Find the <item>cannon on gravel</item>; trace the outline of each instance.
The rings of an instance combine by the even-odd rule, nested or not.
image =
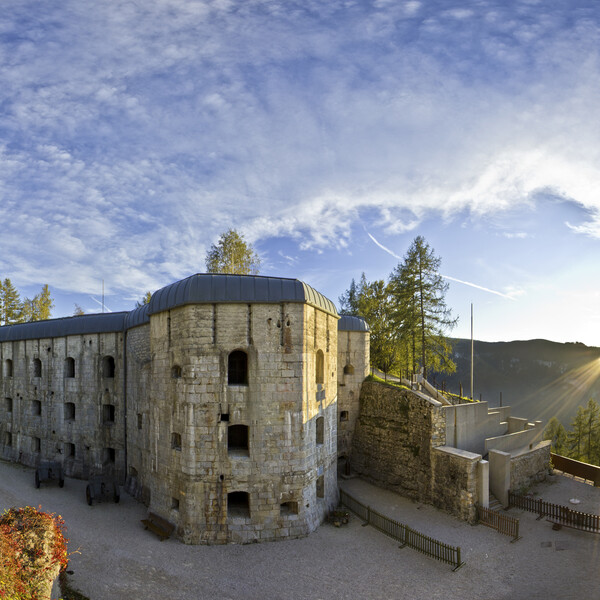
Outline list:
[[[64,478],[62,466],[58,461],[42,461],[37,467],[35,473],[35,487],[39,488],[41,483],[44,482],[57,481],[60,488],[64,487]]]
[[[86,498],[87,504],[91,506],[94,502],[113,501],[117,504],[120,499],[119,488],[114,479],[105,475],[94,475],[89,478],[86,488]]]

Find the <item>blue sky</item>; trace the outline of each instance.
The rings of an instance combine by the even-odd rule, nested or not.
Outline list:
[[[470,337],[470,303],[475,307],[475,338],[489,341],[540,338],[600,345],[600,5],[594,1],[435,1],[267,0],[43,1],[3,0],[0,21],[0,277],[9,277],[24,295],[33,295],[47,282],[56,301],[54,316],[72,315],[75,302],[89,312],[99,311],[103,279],[106,305],[109,310],[129,310],[144,293],[203,270],[206,251],[228,227],[238,228],[262,255],[264,275],[298,277],[336,301],[354,277],[387,278],[416,235],[423,235],[442,260],[442,271],[450,285],[446,300],[460,322],[453,335]]]

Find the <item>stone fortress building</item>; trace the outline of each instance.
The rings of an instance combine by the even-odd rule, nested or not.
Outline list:
[[[0,418],[0,457],[35,467],[42,460],[60,460],[66,475],[82,478],[101,472],[113,474],[131,493],[176,526],[178,537],[188,543],[240,543],[302,536],[314,531],[338,501],[337,472],[338,445],[348,453],[361,385],[369,369],[369,334],[362,319],[340,318],[332,302],[300,280],[269,277],[197,274],[156,291],[148,304],[129,312],[88,315],[0,327],[0,359],[2,364]]]
[[[509,491],[545,476],[550,460],[550,442],[539,442],[543,424],[510,416],[510,407],[492,408],[485,402],[460,402],[439,393],[418,375],[401,387],[372,382],[363,383],[370,370],[369,329],[360,317],[339,316],[332,302],[300,280],[258,276],[197,274],[156,291],[148,304],[129,312],[88,315],[0,327],[0,457],[34,467],[42,460],[59,460],[66,475],[84,479],[99,473],[111,475],[151,511],[174,524],[178,538],[187,543],[241,543],[299,537],[314,531],[338,502],[337,476],[352,472],[416,500],[432,504],[467,521],[475,521],[477,503],[488,507],[490,491],[506,506]]]

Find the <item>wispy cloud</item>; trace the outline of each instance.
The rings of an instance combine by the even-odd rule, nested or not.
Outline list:
[[[66,290],[93,293],[103,276],[110,288],[130,295],[150,289],[202,268],[205,250],[226,227],[238,226],[252,243],[274,236],[291,236],[303,249],[350,248],[352,231],[366,212],[379,216],[387,233],[413,230],[430,214],[450,215],[465,210],[477,216],[506,210],[546,190],[589,208],[590,220],[573,227],[574,232],[600,238],[600,188],[597,101],[600,90],[600,14],[583,2],[503,5],[488,0],[467,2],[448,11],[442,2],[261,1],[173,0],[142,4],[119,0],[93,4],[86,0],[41,4],[32,0],[5,0],[1,14],[0,116],[0,219],[12,227],[0,239],[0,270],[28,284],[49,279]]]

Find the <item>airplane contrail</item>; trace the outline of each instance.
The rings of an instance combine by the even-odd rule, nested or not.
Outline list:
[[[452,281],[499,296],[510,300],[515,301],[515,298],[509,295],[477,284],[452,277],[447,275],[439,274],[445,279]],[[399,260],[403,259],[391,250],[376,240],[372,234],[365,230],[370,239],[380,248],[392,256]]]

